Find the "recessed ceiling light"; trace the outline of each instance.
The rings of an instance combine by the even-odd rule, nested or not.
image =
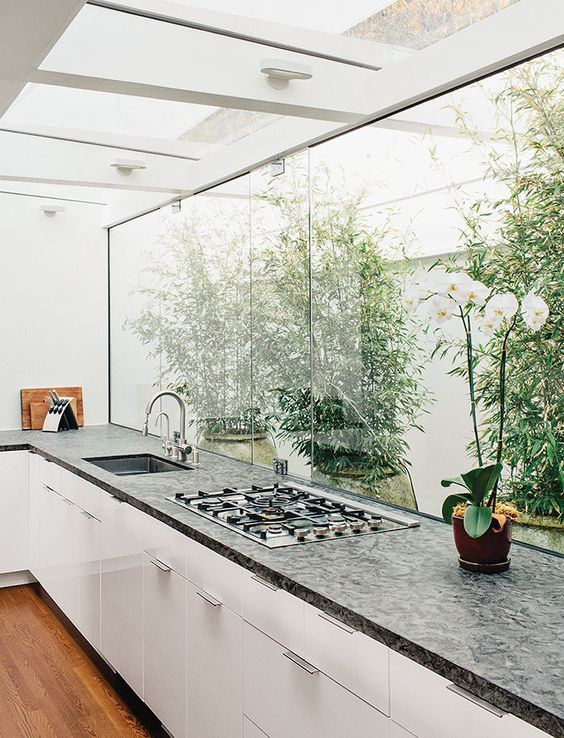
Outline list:
[[[40,211],[42,211],[46,217],[54,217],[58,212],[62,212],[66,209],[63,205],[42,204],[40,207]]]
[[[287,60],[268,58],[260,60],[260,70],[268,79],[269,84],[276,89],[281,89],[287,86],[291,80],[310,80],[313,76],[313,71],[311,66]]]
[[[139,160],[117,159],[112,162],[110,166],[116,169],[118,173],[124,176],[129,176],[133,170],[141,170],[147,168],[144,162]]]

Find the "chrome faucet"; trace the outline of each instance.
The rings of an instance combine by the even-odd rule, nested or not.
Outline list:
[[[171,390],[164,390],[156,393],[149,401],[146,406],[145,419],[142,429],[143,436],[148,436],[149,419],[154,405],[157,400],[164,396],[172,397],[178,402],[180,413],[180,430],[173,433],[172,447],[173,457],[181,462],[188,462],[195,465],[199,463],[199,454],[195,445],[187,443],[185,436],[186,428],[186,407],[184,401],[179,394]]]

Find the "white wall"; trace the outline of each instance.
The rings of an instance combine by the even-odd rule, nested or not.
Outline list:
[[[0,429],[21,428],[20,400],[19,389],[27,387],[82,385],[84,394],[85,423],[98,424],[107,422],[107,269],[106,232],[101,227],[100,206],[65,202],[66,210],[49,219],[39,209],[42,200],[34,197],[0,194]]]

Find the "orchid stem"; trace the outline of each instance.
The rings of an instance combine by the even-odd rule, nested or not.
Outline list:
[[[479,436],[477,421],[475,392],[474,379],[474,369],[473,350],[471,328],[470,317],[469,313],[465,318],[464,312],[462,307],[460,307],[460,316],[464,326],[466,337],[467,359],[469,387],[471,406],[471,412],[478,463],[481,468],[482,464],[482,457]]]
[[[507,349],[507,341],[516,321],[515,317],[504,335],[500,361],[499,384],[499,411],[500,415],[496,459],[496,463],[500,463],[502,457],[505,408],[506,371]],[[499,481],[499,476],[493,489],[488,505],[495,511]]]

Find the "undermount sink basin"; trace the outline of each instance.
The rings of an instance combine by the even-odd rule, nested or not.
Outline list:
[[[109,456],[85,458],[84,460],[116,475],[120,476],[153,474],[158,473],[184,471],[192,469],[190,466],[170,460],[166,460],[150,454],[136,454],[134,455],[123,455]]]

